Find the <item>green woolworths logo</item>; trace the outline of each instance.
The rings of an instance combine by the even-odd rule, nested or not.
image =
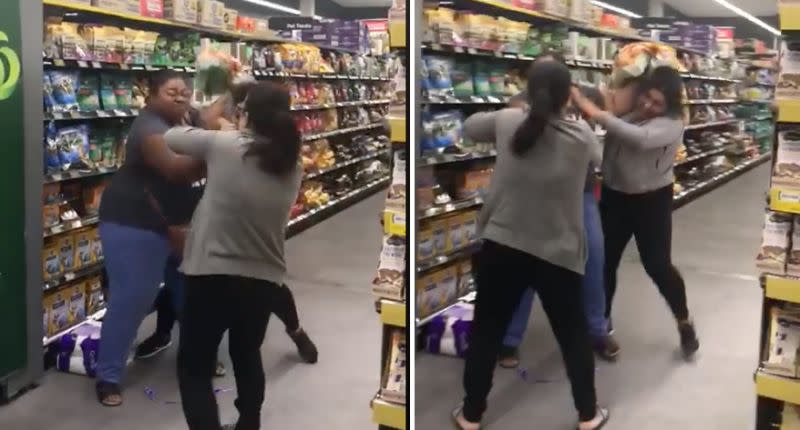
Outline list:
[[[15,52],[8,46],[2,46],[0,49],[0,74],[0,101],[7,99],[12,95],[20,77],[20,65],[19,58]],[[8,42],[8,36],[0,30],[0,44],[4,44]],[[8,68],[6,71],[6,64]]]

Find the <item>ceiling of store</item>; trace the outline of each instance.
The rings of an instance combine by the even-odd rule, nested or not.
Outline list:
[[[713,0],[664,0],[664,3],[669,5],[687,16],[700,17],[733,17],[737,15]],[[727,0],[731,3],[748,12],[753,15],[761,17],[777,15],[777,1],[765,0]]]

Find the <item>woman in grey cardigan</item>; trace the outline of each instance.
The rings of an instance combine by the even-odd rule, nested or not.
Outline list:
[[[620,118],[601,109],[577,91],[573,93],[573,101],[585,114],[605,127],[607,131],[602,167],[603,185],[600,207],[605,239],[605,253],[606,317],[610,316],[616,285],[616,273],[623,253],[630,240],[634,236],[644,268],[667,302],[676,320],[682,350],[687,359],[699,349],[699,343],[687,305],[686,289],[682,276],[671,262],[671,251],[674,159],[683,136],[682,103],[683,84],[680,74],[670,67],[662,66],[649,71],[640,81],[628,84],[637,85],[634,111]]]
[[[599,143],[586,122],[566,120],[565,113],[572,85],[569,69],[558,61],[535,62],[528,73],[529,109],[511,108],[489,113],[478,113],[468,118],[464,125],[465,135],[477,141],[496,141],[497,158],[490,188],[478,222],[479,235],[483,242],[473,261],[477,291],[475,312],[463,378],[466,395],[462,406],[453,411],[454,423],[461,430],[477,430],[487,405],[487,399],[504,334],[525,290],[533,286],[538,292],[562,352],[579,418],[579,430],[597,430],[608,421],[608,411],[597,404],[594,381],[594,359],[590,344],[582,297],[582,279],[586,258],[586,243],[583,222],[583,193],[589,161],[599,159]]]
[[[235,403],[239,411],[238,430],[254,430],[260,428],[260,413],[264,397],[265,381],[260,349],[263,342],[269,317],[285,279],[284,240],[291,207],[298,193],[302,177],[299,156],[301,136],[290,114],[289,94],[283,87],[272,83],[260,83],[250,90],[244,104],[239,131],[211,131],[186,127],[174,128],[165,134],[166,144],[175,152],[206,161],[208,174],[205,192],[194,214],[188,235],[181,269],[187,278],[184,312],[182,317],[178,358],[178,375],[184,413],[190,430],[221,428],[211,380],[215,369],[217,348],[225,331],[229,331],[229,351],[233,364],[238,396]]]

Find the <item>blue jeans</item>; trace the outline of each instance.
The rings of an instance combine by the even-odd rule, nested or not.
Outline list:
[[[164,277],[166,263],[171,251],[168,241],[165,237],[154,232],[106,222],[102,222],[99,227],[101,240],[105,257],[104,262],[109,282],[109,301],[102,327],[97,369],[97,381],[120,383],[124,373],[132,345],[135,340],[139,326],[151,310],[158,293],[160,284]]]
[[[606,299],[603,280],[604,266],[604,243],[602,227],[597,202],[592,192],[584,192],[584,224],[587,240],[587,258],[583,283],[583,298],[590,336],[596,341],[607,335],[607,321],[605,317]],[[535,285],[534,287],[525,291],[508,327],[503,343],[505,346],[516,347],[520,345],[526,329],[531,311],[535,294]]]

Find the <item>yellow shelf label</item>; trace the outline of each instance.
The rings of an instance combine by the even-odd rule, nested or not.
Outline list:
[[[373,421],[377,424],[400,430],[406,430],[406,408],[402,405],[398,405],[376,399],[372,404],[373,414]]]
[[[800,190],[776,187],[773,187],[770,192],[770,209],[781,212],[794,213],[800,214]]]
[[[774,299],[800,304],[800,279],[775,276],[767,276],[766,281],[766,289],[765,293],[767,297]]]
[[[800,380],[791,379],[782,377],[769,375],[759,372],[756,376],[756,389],[759,396],[770,398],[798,405],[800,405]]]
[[[407,48],[407,40],[406,21],[390,21],[389,25],[390,45],[393,48]]]
[[[779,14],[780,30],[800,30],[800,5],[796,4],[779,4]]]
[[[406,237],[406,214],[387,210],[384,213],[384,233],[388,235],[396,235]]]
[[[406,312],[406,307],[405,303],[386,300],[381,300],[381,320],[384,324],[399,327],[406,327],[406,321],[407,317]]]
[[[406,134],[406,118],[401,118],[389,117],[390,129],[390,140],[393,142],[400,142],[404,143],[407,141]]]
[[[776,100],[778,111],[778,122],[800,123],[800,100],[792,99],[778,99]]]

